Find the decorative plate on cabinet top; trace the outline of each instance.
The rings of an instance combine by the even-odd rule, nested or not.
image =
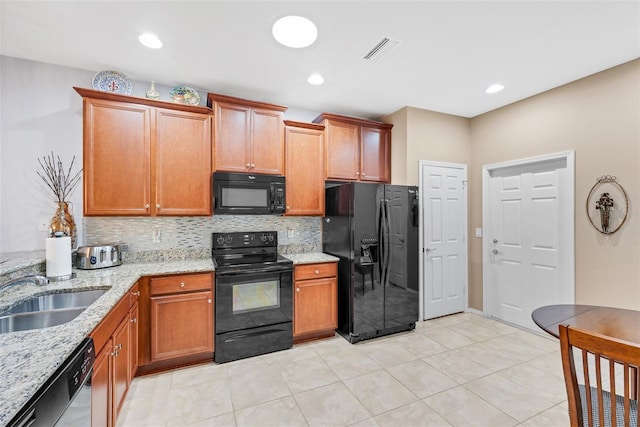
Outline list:
[[[123,73],[111,70],[104,70],[106,71],[101,71],[95,74],[92,80],[92,85],[93,89],[102,91],[115,93],[119,94],[130,95],[132,91],[132,84],[128,77]]]
[[[178,85],[172,88],[169,94],[174,103],[177,103],[191,105],[199,105],[200,101],[200,97],[197,91],[187,86]]]

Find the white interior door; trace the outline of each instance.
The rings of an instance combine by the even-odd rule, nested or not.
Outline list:
[[[488,172],[486,185],[488,215],[485,219],[485,283],[485,312],[490,316],[533,330],[538,329],[531,319],[531,313],[536,308],[547,304],[573,303],[573,285],[571,280],[573,268],[573,236],[565,230],[573,230],[573,198],[568,190],[573,174],[569,172],[566,158],[516,164],[495,168]]]
[[[467,165],[427,162],[420,161],[420,184],[422,225],[421,262],[423,296],[422,319],[428,319],[463,311],[467,308],[467,284],[468,276],[467,253]]]

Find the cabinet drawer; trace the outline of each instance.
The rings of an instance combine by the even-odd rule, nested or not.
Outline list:
[[[330,263],[314,264],[301,265],[295,266],[295,270],[294,275],[295,280],[303,280],[328,277],[333,277],[337,275],[337,265],[334,261]]]
[[[150,281],[150,295],[157,295],[200,290],[211,290],[213,285],[212,274],[197,274],[195,275],[185,275],[156,278],[152,278]]]

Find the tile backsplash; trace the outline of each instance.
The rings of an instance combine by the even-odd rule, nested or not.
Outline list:
[[[125,244],[127,252],[183,251],[209,254],[212,245],[211,236],[212,232],[263,231],[278,231],[279,252],[284,253],[299,253],[321,251],[321,217],[287,217],[267,215],[216,215],[208,217],[152,217],[148,218],[114,217],[84,217],[82,222],[84,241],[81,245],[90,245],[112,243]]]

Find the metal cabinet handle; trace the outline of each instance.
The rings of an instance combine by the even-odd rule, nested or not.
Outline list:
[[[112,351],[111,356],[116,357],[118,356],[118,352],[117,350],[113,352]]]
[[[116,351],[119,350],[121,350],[123,346],[122,343],[118,344],[116,347]]]
[[[183,282],[181,282],[180,285],[181,288],[184,288],[185,287],[185,283]]]
[[[138,291],[130,293],[133,295],[131,296],[140,296],[140,291]]]
[[[132,323],[137,323],[137,318],[133,318],[129,321]]]

